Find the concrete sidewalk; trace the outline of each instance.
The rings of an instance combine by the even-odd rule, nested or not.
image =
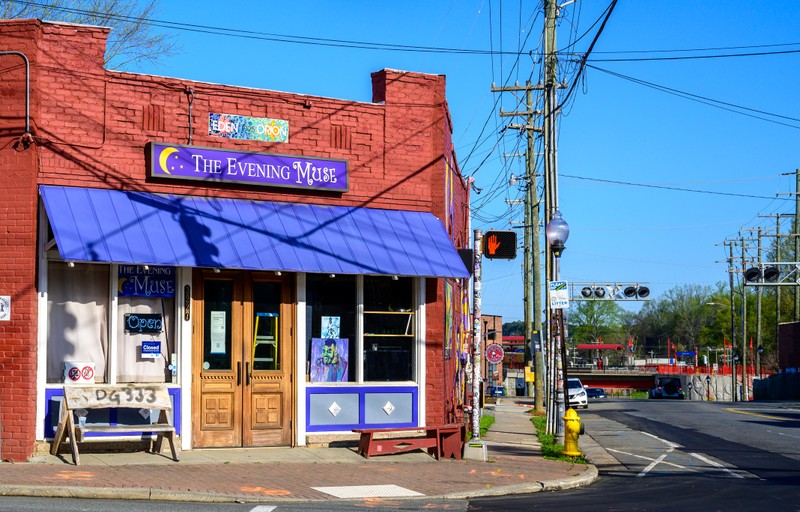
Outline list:
[[[528,413],[531,404],[524,399],[500,398],[496,405],[488,407],[486,413],[495,415],[496,422],[485,437],[488,453],[488,462],[464,460],[436,460],[422,451],[366,459],[355,453],[355,447],[214,449],[183,451],[180,462],[173,462],[165,449],[163,454],[135,453],[91,453],[91,446],[83,446],[80,467],[72,465],[69,451],[56,457],[43,455],[28,463],[0,463],[0,495],[229,502],[315,501],[380,498],[412,498],[461,499],[572,488],[591,483],[597,479],[597,467],[543,459]],[[589,437],[583,436],[581,448],[592,445]]]

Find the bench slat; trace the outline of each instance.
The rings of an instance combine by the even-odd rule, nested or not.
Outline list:
[[[60,444],[68,437],[74,464],[80,465],[80,458],[77,443],[82,442],[84,432],[111,433],[127,433],[136,432],[157,434],[152,447],[155,453],[161,453],[162,442],[166,438],[169,443],[173,460],[180,461],[175,445],[176,430],[170,421],[167,413],[173,409],[167,386],[158,384],[150,385],[122,385],[118,386],[106,385],[64,386],[64,399],[61,403],[60,418],[50,454],[57,455]],[[120,424],[116,425],[94,424],[75,425],[73,414],[76,409],[106,409],[109,408],[134,408],[158,410],[160,415],[156,424]]]
[[[76,432],[98,432],[102,433],[125,432],[165,432],[176,431],[172,425],[157,424],[137,425],[113,425],[91,424],[87,424],[83,426],[75,426]]]

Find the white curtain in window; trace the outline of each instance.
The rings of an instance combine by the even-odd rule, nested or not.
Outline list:
[[[108,265],[76,264],[71,268],[66,263],[50,262],[48,266],[48,317],[47,348],[47,383],[60,383],[64,381],[64,362],[93,362],[95,367],[95,382],[106,382],[106,358],[108,342],[108,291],[109,269]]]
[[[119,297],[117,338],[118,342],[117,357],[118,372],[117,381],[122,383],[133,382],[165,382],[169,374],[168,367],[170,360],[171,354],[175,352],[174,341],[174,298]],[[139,334],[132,332],[125,332],[125,315],[133,313],[142,314],[161,314],[163,319],[163,331],[159,334]],[[141,346],[143,341],[161,341],[161,356],[155,359],[142,357]]]

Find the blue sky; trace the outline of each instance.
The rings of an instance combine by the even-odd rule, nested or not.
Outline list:
[[[794,172],[800,165],[797,140],[800,135],[800,53],[723,57],[729,54],[800,51],[800,3],[793,1],[708,0],[689,3],[670,0],[620,0],[588,59],[589,64],[561,115],[558,145],[559,203],[572,232],[561,265],[561,278],[575,282],[648,282],[654,297],[678,285],[727,283],[726,249],[718,245],[744,228],[774,228],[774,221],[763,216],[793,212]],[[505,200],[521,199],[522,190],[507,186],[510,175],[523,173],[523,160],[502,155],[520,152],[518,135],[497,135],[511,119],[498,116],[500,105],[506,113],[520,108],[513,95],[492,93],[490,86],[539,80],[542,27],[541,2],[488,0],[379,2],[347,1],[238,2],[227,4],[198,0],[188,10],[183,2],[163,2],[156,18],[173,22],[250,32],[234,38],[206,28],[203,32],[172,30],[183,51],[154,65],[141,66],[131,71],[203,81],[363,101],[371,101],[370,73],[385,68],[447,75],[447,97],[455,127],[453,137],[463,175],[473,177],[483,193],[474,197],[474,229],[507,229],[523,220],[521,206],[509,207]],[[483,313],[502,315],[506,321],[522,319],[522,259],[484,261]],[[559,50],[578,40],[570,49],[580,56],[588,47],[611,0],[564,1],[558,31]],[[336,47],[323,40],[412,46],[413,52]],[[642,85],[642,81],[705,98],[702,103]],[[419,51],[420,47],[494,51],[494,55]],[[565,53],[560,79],[574,77],[575,65]],[[305,36],[307,44],[280,42],[281,36]],[[708,105],[710,99],[725,103],[726,110]],[[716,56],[702,59],[674,59],[688,56]],[[670,60],[619,61],[656,57]],[[635,311],[639,303],[625,304]]]

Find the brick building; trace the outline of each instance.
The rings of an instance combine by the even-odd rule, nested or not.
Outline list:
[[[455,248],[468,247],[468,187],[456,165],[443,76],[384,69],[372,74],[373,100],[367,103],[112,71],[102,67],[108,28],[24,20],[0,21],[0,166],[7,179],[2,189],[0,275],[0,451],[2,459],[23,460],[52,436],[64,386],[87,380],[110,384],[160,382],[169,384],[182,449],[222,446],[303,445],[345,435],[362,426],[412,426],[462,420],[463,374],[468,326],[468,273]],[[98,421],[118,421],[126,412],[113,410]]]

